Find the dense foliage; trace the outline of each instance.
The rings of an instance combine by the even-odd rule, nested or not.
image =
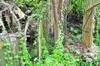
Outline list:
[[[26,18],[22,21],[27,22],[31,15],[33,19],[37,24],[35,28],[33,28],[34,24],[30,22],[31,25],[29,25],[27,32],[30,36],[32,38],[27,38],[27,42],[26,39],[26,37],[24,31],[18,30],[19,36],[17,39],[17,41],[18,47],[16,44],[16,46],[18,50],[14,51],[13,50],[12,46],[11,48],[12,43],[10,40],[9,36],[8,38],[8,33],[6,32],[3,34],[2,35],[3,40],[2,40],[4,45],[3,50],[4,48],[4,54],[5,66],[19,66],[17,65],[24,66],[96,66],[100,65],[100,57],[99,53],[98,56],[96,60],[93,59],[93,61],[89,62],[85,59],[81,53],[80,48],[81,48],[79,45],[77,48],[77,44],[81,45],[83,44],[82,35],[83,27],[82,29],[82,24],[83,16],[85,12],[86,3],[85,0],[72,0],[68,1],[69,4],[65,6],[67,8],[61,9],[69,12],[66,14],[65,11],[62,11],[61,14],[61,15],[65,15],[63,18],[65,17],[66,18],[63,22],[63,20],[57,19],[61,22],[58,22],[58,38],[56,42],[54,42],[54,34],[48,36],[50,36],[49,38],[51,42],[48,42],[47,40],[46,29],[49,28],[51,29],[47,30],[48,31],[52,33],[54,33],[54,28],[53,29],[48,26],[49,27],[45,28],[45,24],[47,25],[47,21],[48,22],[51,17],[47,16],[49,15],[49,9],[48,7],[52,5],[48,5],[49,3],[49,1],[45,0],[16,0],[16,5],[25,13],[26,17]],[[97,6],[96,8],[95,21],[94,35],[93,35],[94,42],[99,48],[100,44],[100,10],[100,6]],[[65,36],[64,25],[64,21],[68,24],[67,25],[67,40],[65,44]],[[48,24],[55,24],[53,25],[52,28],[56,24],[53,23],[48,23]],[[87,48],[83,47],[82,48],[86,49]],[[63,12],[65,13],[62,14],[62,12]],[[21,29],[18,25],[17,28],[19,27]],[[53,6],[56,7],[56,5]],[[66,10],[69,9],[71,10]],[[16,52],[15,54],[13,53]],[[53,10],[52,12],[54,12]],[[92,50],[94,50],[93,48]],[[69,46],[66,46],[67,45]]]

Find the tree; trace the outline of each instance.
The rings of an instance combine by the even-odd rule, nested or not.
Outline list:
[[[63,3],[67,0],[50,0],[48,1],[49,3],[49,12],[50,22],[49,22],[51,26],[51,28],[53,32],[54,36],[54,40],[55,44],[58,38],[58,35],[59,25],[62,21],[62,14],[63,16],[62,12],[64,8],[65,4]]]
[[[95,0],[90,1],[92,0],[87,0],[86,3],[86,7],[85,12],[83,18],[83,38],[84,44],[88,47],[90,47],[93,43],[93,28],[95,23],[94,20],[95,7],[99,2],[99,0],[95,1]]]
[[[94,19],[95,9],[95,5],[98,5],[96,4],[100,2],[97,0],[95,3],[95,0],[87,0],[86,3],[86,7],[85,12],[83,18],[83,41],[86,47],[84,51],[84,57],[86,61],[90,62],[94,60],[95,59],[96,61],[97,58],[98,50],[97,46],[93,43],[93,28],[95,24]]]

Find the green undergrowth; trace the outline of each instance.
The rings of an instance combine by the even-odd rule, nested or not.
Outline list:
[[[43,34],[45,33],[42,33],[42,47],[46,48],[41,50],[43,51],[43,52],[41,61],[39,63],[36,59],[34,62],[34,66],[98,66],[100,63],[100,59],[99,59],[95,61],[90,62],[90,63],[85,61],[84,58],[83,60],[81,54],[77,55],[79,54],[75,54],[75,52],[77,49],[76,48],[72,48],[70,51],[66,50],[65,49],[63,45],[64,34],[60,29],[59,34],[59,36],[57,41],[56,44],[56,45],[53,51],[51,52],[53,53],[51,54],[47,53],[50,52],[52,51],[50,51],[47,50],[47,45],[44,35]],[[78,29],[75,31],[73,32],[77,33],[80,31]],[[75,39],[75,41],[72,42],[75,43],[76,40],[75,38],[71,37],[74,41]],[[76,38],[80,39],[82,37],[80,36]],[[75,37],[78,35],[73,36]]]
[[[29,59],[31,58],[26,46],[24,35],[21,33],[19,39],[19,43],[18,41],[20,51],[19,51],[18,55],[22,62],[21,61],[21,66],[33,66],[32,63],[33,62]]]
[[[53,53],[48,55],[44,53],[42,58],[41,61],[41,62],[36,61],[34,62],[34,66],[67,66],[71,65],[72,66],[76,66],[76,64],[79,60],[79,56],[74,56],[73,54],[73,50],[72,52],[66,51],[64,51],[63,41],[64,37],[64,35],[60,30],[59,35],[59,37],[56,43],[56,46],[54,50],[53,49]],[[44,42],[42,43],[46,44],[44,39]],[[44,52],[47,50],[42,50]],[[47,45],[43,45],[41,46],[45,46]],[[42,38],[45,39],[44,37]],[[46,55],[46,56],[45,57],[45,55]]]
[[[100,59],[97,60],[90,63],[86,62],[82,59],[81,55],[77,55],[73,53],[76,51],[76,48],[73,48],[69,51],[65,50],[63,45],[64,33],[60,30],[59,32],[58,39],[56,43],[56,45],[53,51],[52,50],[52,54],[49,54],[50,50],[49,52],[47,48],[47,43],[45,38],[44,35],[43,28],[42,30],[42,38],[41,36],[42,42],[42,58],[40,62],[37,60],[39,59],[35,60],[34,58],[34,64],[31,63],[33,62],[29,59],[31,58],[29,53],[28,52],[25,41],[24,35],[21,33],[20,32],[20,37],[18,39],[18,43],[19,51],[16,56],[15,56],[12,55],[12,51],[10,47],[10,43],[9,39],[6,39],[5,37],[4,41],[4,45],[5,53],[4,51],[5,55],[5,60],[7,61],[5,66],[12,66],[12,64],[15,66],[17,66],[16,63],[12,62],[16,60],[13,60],[14,57],[21,59],[20,60],[20,62],[21,66],[98,66],[100,63]]]

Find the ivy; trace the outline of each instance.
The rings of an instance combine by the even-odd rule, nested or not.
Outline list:
[[[28,52],[25,41],[23,33],[20,33],[20,36],[18,41],[19,49],[20,49],[18,54],[20,61],[23,61],[21,62],[22,66],[26,66],[24,65],[28,66],[32,66],[32,61],[29,59],[31,58]]]

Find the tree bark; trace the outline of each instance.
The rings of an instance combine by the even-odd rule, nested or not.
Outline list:
[[[42,34],[43,30],[42,32],[43,27],[43,23],[41,22],[39,23],[39,27],[38,36],[39,34],[38,39],[38,43],[39,41],[38,46],[38,53],[39,61],[41,61],[42,55],[42,46],[41,48],[42,42]]]
[[[50,10],[50,18],[51,16],[50,20],[53,28],[54,36],[54,38],[55,44],[58,38],[58,36],[59,24],[61,21],[61,14],[63,3],[62,5],[63,1],[64,0],[50,0],[50,8],[52,8],[48,10]]]
[[[89,11],[86,11],[83,17],[83,38],[84,44],[88,47],[92,46],[90,45],[93,44],[93,34],[92,36],[93,32],[94,20],[94,18],[93,20],[94,16],[94,8],[93,8],[90,10],[87,9],[91,7],[92,4],[93,6],[93,1],[89,0],[87,0],[86,9],[87,10]]]

